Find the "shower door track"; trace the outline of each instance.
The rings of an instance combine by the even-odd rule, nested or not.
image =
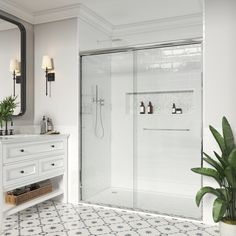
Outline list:
[[[84,51],[80,51],[79,56],[80,54],[80,57],[86,56],[99,55],[106,54],[117,53],[133,51],[145,50],[149,49],[162,48],[178,46],[192,45],[197,44],[201,44],[202,42],[202,38],[190,38],[192,39],[188,39],[173,41],[164,41],[157,43],[148,44],[131,46],[123,47],[118,47],[101,49]]]

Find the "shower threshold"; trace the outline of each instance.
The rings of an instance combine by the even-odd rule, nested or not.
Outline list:
[[[173,217],[178,217],[188,219],[198,220],[198,221],[202,220],[201,211],[195,204],[194,197],[178,195],[169,195],[165,193],[151,192],[139,191],[134,194],[132,190],[119,188],[108,188],[96,194],[89,198],[81,201],[85,203],[111,207],[114,208],[124,209],[161,215],[165,215]]]

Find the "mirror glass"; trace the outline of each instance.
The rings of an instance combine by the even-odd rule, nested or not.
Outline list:
[[[21,31],[17,24],[12,23],[4,19],[0,19],[0,79],[0,102],[6,97],[11,95],[16,97],[17,107],[14,112],[14,116],[22,115],[23,111],[23,100],[25,79],[24,77],[24,69],[22,66],[22,52],[21,48],[22,44],[22,36]]]

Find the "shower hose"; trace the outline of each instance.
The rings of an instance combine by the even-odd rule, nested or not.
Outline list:
[[[102,101],[98,101],[97,103],[96,101],[96,110],[95,125],[95,136],[98,138],[102,139],[104,136],[104,129],[102,117]],[[99,129],[99,122],[100,124],[100,128],[102,129]],[[99,132],[100,131],[102,132]]]

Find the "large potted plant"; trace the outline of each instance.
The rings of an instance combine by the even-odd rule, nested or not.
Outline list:
[[[211,157],[205,153],[204,154],[203,160],[213,168],[199,167],[201,168],[193,168],[192,171],[199,174],[213,178],[218,184],[220,188],[215,188],[208,186],[203,187],[197,192],[196,197],[196,204],[199,206],[202,199],[205,194],[211,194],[215,195],[216,199],[214,200],[212,214],[215,222],[220,222],[220,236],[236,236],[236,147],[233,134],[231,127],[229,123],[225,117],[223,117],[222,122],[222,135],[214,128],[211,126],[209,127],[211,132],[219,146],[221,151],[221,155],[214,151],[214,157]]]
[[[17,106],[17,103],[15,102],[17,97],[9,96],[10,97],[6,97],[3,101],[0,102],[0,126],[2,130],[3,124],[4,121],[5,125],[5,135],[9,134],[8,133],[7,127],[8,121],[11,121],[14,111]]]

